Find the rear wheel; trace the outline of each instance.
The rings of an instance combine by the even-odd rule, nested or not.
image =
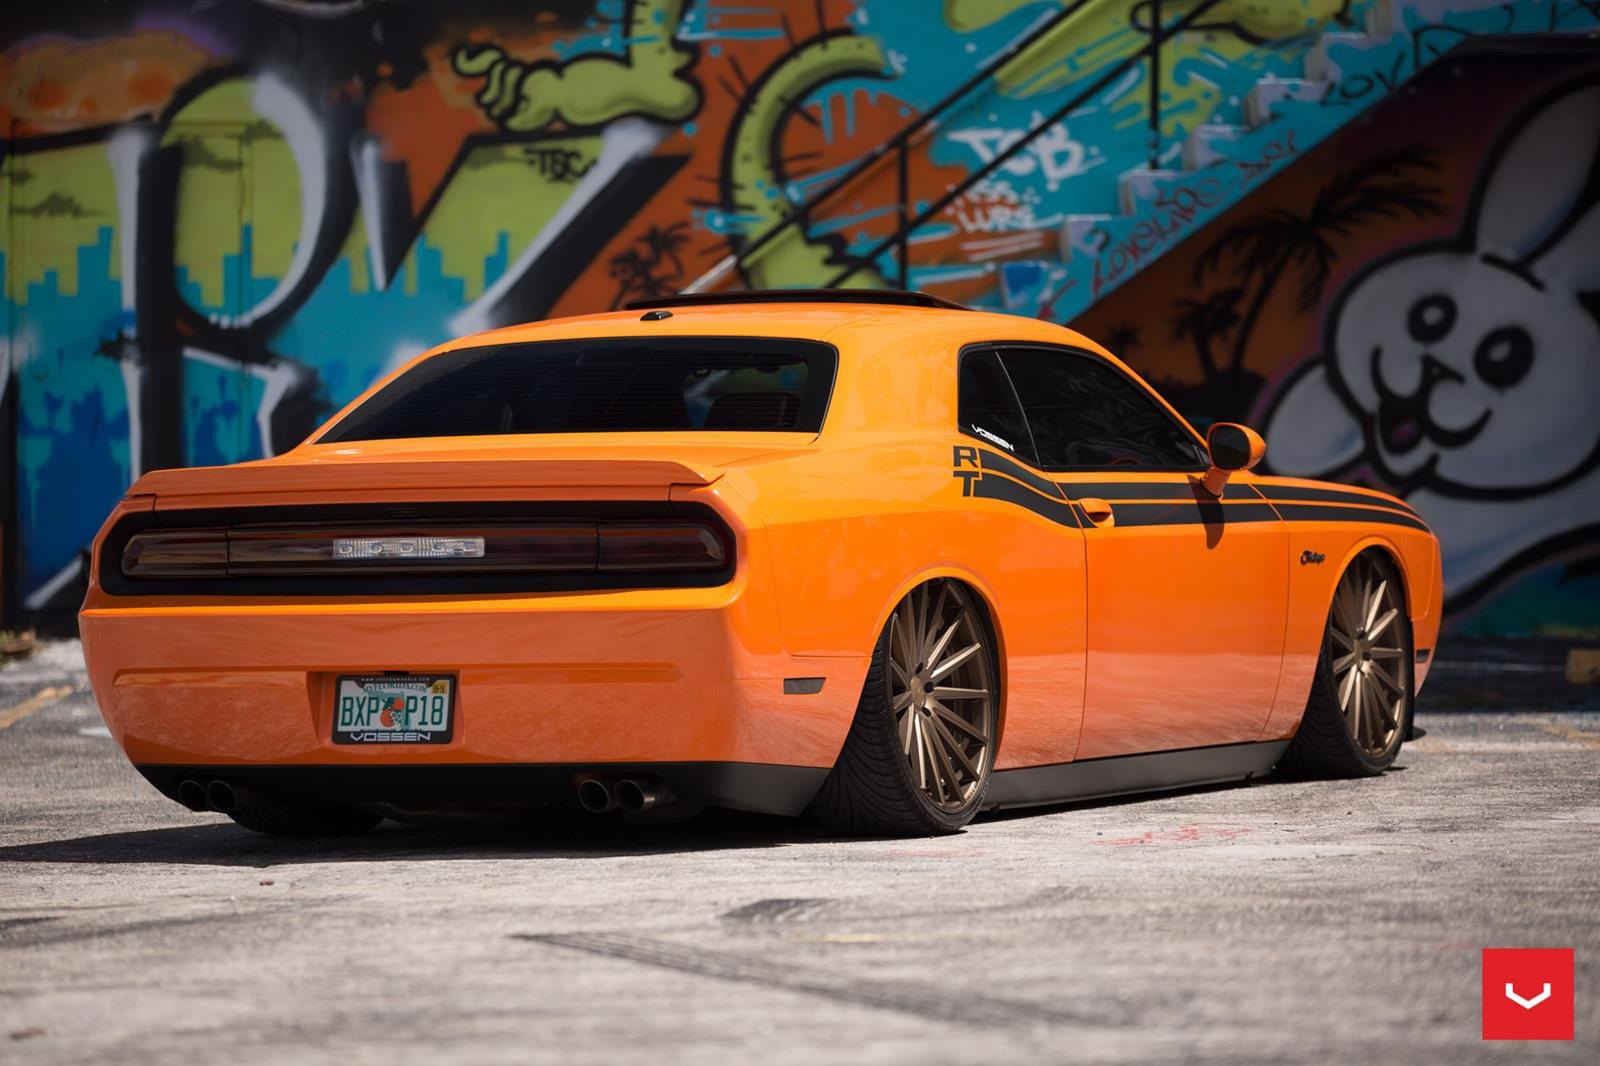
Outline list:
[[[832,829],[856,835],[905,836],[953,832],[966,824],[982,805],[992,774],[999,702],[998,673],[989,626],[974,593],[959,582],[941,579],[917,587],[897,606],[877,641],[857,712],[837,763],[811,806],[812,814]]]
[[[1405,607],[1400,574],[1390,559],[1378,551],[1357,556],[1339,582],[1329,614],[1310,698],[1300,725],[1280,768],[1287,772],[1313,776],[1354,777],[1375,775],[1387,769],[1398,755],[1412,711],[1412,635]]]
[[[383,820],[381,816],[344,804],[305,802],[254,795],[248,803],[226,812],[230,818],[242,827],[264,834],[287,837],[331,837],[359,835],[368,832]]]

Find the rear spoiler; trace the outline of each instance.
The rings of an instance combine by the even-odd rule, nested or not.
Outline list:
[[[673,485],[704,486],[723,476],[718,467],[674,460],[585,458],[493,459],[454,455],[437,459],[363,459],[272,461],[221,467],[157,470],[145,475],[129,489],[129,495],[154,494],[157,508],[200,505],[199,498],[208,498],[205,503],[249,503],[240,496],[390,498],[489,493],[508,499],[549,497],[550,491],[624,490],[665,499]]]

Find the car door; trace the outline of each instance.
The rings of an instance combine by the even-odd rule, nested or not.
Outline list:
[[[1287,607],[1287,530],[1272,507],[1242,479],[1235,479],[1219,502],[1196,483],[1208,465],[1203,443],[1144,386],[1111,362],[1088,352],[1039,346],[1006,346],[999,354],[1021,402],[1038,462],[1074,503],[1085,531],[1087,675],[1078,759],[1256,741],[1270,712],[1280,673]]]
[[[1027,425],[1019,403],[993,348],[974,344],[960,354],[958,424],[952,472],[961,481],[963,512],[973,522],[973,556],[985,560],[986,581],[1001,600],[996,606],[1003,628],[1005,687],[1004,744],[997,761],[997,769],[1070,762],[1081,732],[1084,667],[1084,535],[1073,509],[1056,483],[1037,468]]]

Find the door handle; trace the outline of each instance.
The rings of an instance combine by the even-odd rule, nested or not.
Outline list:
[[[1109,502],[1102,498],[1094,497],[1084,497],[1077,501],[1078,505],[1084,512],[1095,527],[1114,526],[1114,512]]]

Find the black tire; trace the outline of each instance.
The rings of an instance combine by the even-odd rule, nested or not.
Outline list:
[[[860,701],[838,760],[809,808],[812,817],[827,828],[844,835],[868,837],[921,837],[959,832],[982,808],[992,776],[992,747],[974,791],[959,811],[946,810],[933,802],[916,782],[911,764],[897,737],[895,716],[890,703],[886,646],[890,631],[887,624],[875,645]],[[989,658],[990,677],[997,677],[990,638],[981,653]]]
[[[1371,565],[1398,589],[1402,590],[1400,614],[1395,623],[1405,664],[1403,714],[1392,738],[1381,752],[1371,753],[1354,740],[1341,708],[1334,670],[1333,607],[1325,623],[1322,644],[1305,713],[1277,770],[1283,776],[1311,778],[1356,778],[1380,775],[1394,763],[1408,733],[1414,708],[1415,688],[1410,667],[1414,652],[1409,617],[1404,609],[1403,580],[1387,554],[1373,550],[1352,561],[1352,570],[1363,561]]]
[[[235,823],[252,831],[273,836],[298,838],[355,836],[367,833],[383,820],[382,816],[343,804],[303,802],[256,795],[249,803],[226,813]]]

